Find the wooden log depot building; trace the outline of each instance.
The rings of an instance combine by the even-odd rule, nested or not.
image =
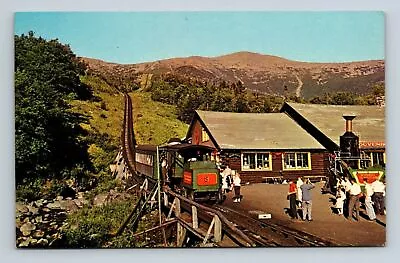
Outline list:
[[[343,106],[339,105],[300,104],[298,103],[285,103],[281,109],[281,113],[285,113],[298,123],[301,127],[311,135],[330,152],[338,151],[340,144],[340,136],[345,132],[345,122],[342,115],[353,115],[355,117],[350,124],[350,128],[359,138],[359,144],[362,160],[359,164],[359,168],[362,168],[379,165],[385,167],[386,163],[385,144],[385,108],[376,106],[352,105]]]
[[[231,168],[240,172],[243,183],[265,182],[267,178],[296,178],[300,176],[325,176],[327,149],[319,142],[285,113],[239,113],[196,111],[186,137],[191,143],[215,147],[214,158],[224,164],[228,164]]]
[[[359,164],[360,168],[379,165],[384,167],[386,163],[385,146],[385,109],[377,106],[344,106],[311,104],[285,103],[281,109],[281,113],[239,113],[196,111],[186,137],[191,143],[205,145],[215,148],[214,158],[224,164],[228,164],[231,168],[240,172],[243,182],[265,182],[267,178],[295,179],[300,176],[312,177],[316,178],[326,176],[329,168],[329,155],[340,149],[340,136],[345,133],[346,122],[342,116],[350,114],[356,116],[353,121],[347,124],[359,138],[359,146],[363,157]]]

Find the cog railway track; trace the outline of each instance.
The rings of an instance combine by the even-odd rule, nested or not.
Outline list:
[[[247,215],[221,205],[210,206],[197,203],[182,196],[165,187],[162,190],[164,194],[164,210],[170,208],[170,214],[174,207],[175,203],[169,201],[179,199],[180,206],[178,215],[175,210],[175,220],[181,223],[186,229],[191,230],[194,235],[200,238],[205,237],[205,241],[213,236],[210,232],[216,216],[221,223],[222,240],[213,243],[216,246],[234,246],[257,247],[291,247],[296,246],[311,247],[341,246],[345,244],[339,244],[313,235],[271,222],[258,220]],[[129,173],[137,185],[142,185],[147,178],[149,188],[153,189],[157,183],[157,181],[136,174],[134,153],[135,141],[133,131],[132,102],[129,95],[125,93],[125,107],[123,131],[121,136],[122,148],[122,155]],[[196,224],[192,221],[193,217],[193,207],[196,207]],[[203,232],[208,228],[208,233]],[[197,223],[199,225],[196,229]]]

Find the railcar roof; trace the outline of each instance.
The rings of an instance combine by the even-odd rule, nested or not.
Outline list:
[[[214,150],[214,148],[207,146],[201,145],[197,145],[185,143],[183,143],[179,144],[167,145],[159,148],[164,149],[176,151],[197,150],[206,150],[210,151]]]
[[[298,125],[297,123],[284,113],[240,113],[220,112],[202,111],[198,110],[196,112],[200,119],[206,127],[221,149],[252,149],[256,150],[267,149],[325,149],[321,144]]]
[[[136,145],[135,148],[136,150],[141,151],[153,151],[155,152],[156,151],[156,147],[158,146],[154,145],[147,144],[145,145]]]
[[[352,122],[353,132],[359,136],[360,142],[364,141],[369,142],[385,142],[385,107],[358,105],[330,105],[312,104],[286,103],[292,108],[328,137],[334,142],[339,145],[340,137],[345,131],[345,121],[342,115],[356,115],[356,118]]]

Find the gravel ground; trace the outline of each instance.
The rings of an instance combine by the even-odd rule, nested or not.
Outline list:
[[[291,219],[285,212],[289,205],[286,195],[288,190],[288,185],[272,184],[256,184],[246,185],[241,187],[241,192],[243,199],[241,203],[233,203],[231,198],[233,193],[229,193],[227,200],[222,204],[239,211],[246,212],[257,211],[261,211],[272,214],[272,219],[263,219],[274,221],[283,225],[287,225],[292,228],[304,231],[317,236],[353,246],[384,246],[386,239],[386,216],[378,216],[378,222],[366,220],[366,214],[364,209],[360,209],[360,221],[347,220],[345,217],[333,213],[331,207],[333,207],[332,199],[332,195],[328,194],[321,194],[321,190],[323,183],[316,183],[312,191],[313,205],[312,209],[313,221],[310,222]]]

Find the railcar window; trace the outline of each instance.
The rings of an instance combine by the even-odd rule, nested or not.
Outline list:
[[[136,162],[148,165],[153,165],[153,156],[148,154],[138,153],[136,153],[135,158]]]

